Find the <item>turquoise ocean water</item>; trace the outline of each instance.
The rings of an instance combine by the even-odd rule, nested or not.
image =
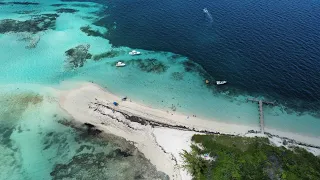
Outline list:
[[[87,2],[67,2],[38,0],[31,3],[14,3],[14,1],[0,1],[0,64],[0,105],[1,140],[0,167],[1,175],[0,179],[58,179],[69,175],[73,177],[81,177],[79,173],[89,167],[77,165],[85,161],[95,161],[101,153],[108,156],[106,164],[96,166],[103,170],[94,174],[110,172],[119,169],[132,178],[132,174],[142,174],[146,172],[136,170],[128,171],[129,167],[134,164],[135,159],[125,158],[115,152],[119,147],[111,143],[104,143],[89,136],[82,137],[83,131],[74,129],[63,123],[70,118],[59,109],[56,100],[56,94],[49,86],[59,88],[59,84],[65,81],[92,81],[120,96],[127,96],[135,101],[144,103],[150,106],[169,110],[172,105],[176,106],[178,111],[189,115],[196,114],[197,116],[225,122],[259,126],[257,105],[246,102],[247,95],[235,95],[227,91],[221,91],[213,85],[206,85],[205,80],[208,76],[203,67],[191,61],[187,57],[169,52],[160,52],[138,49],[143,55],[133,57],[128,54],[130,47],[113,47],[105,35],[111,29],[116,32],[117,28],[116,22],[107,29],[99,25],[100,12],[108,6]],[[276,129],[314,136],[320,136],[318,129],[320,123],[319,118],[308,113],[300,113],[286,110],[285,105],[274,107],[265,107],[265,123],[267,127]],[[80,45],[90,45],[88,51],[92,56],[83,62],[83,67],[78,67],[69,62],[65,52]],[[116,68],[115,63],[120,60],[128,65],[123,68]],[[30,43],[39,40],[35,47],[30,48]],[[91,169],[83,176],[89,176],[95,170]],[[144,159],[138,156],[139,162],[148,164]],[[69,169],[66,173],[60,169]],[[114,177],[111,172],[108,177]],[[105,169],[100,167],[110,167]],[[124,179],[129,177],[119,177]]]

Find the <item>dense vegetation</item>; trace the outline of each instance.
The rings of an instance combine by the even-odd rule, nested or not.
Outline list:
[[[183,151],[185,152],[181,154],[185,161],[184,167],[191,173],[194,179],[201,180],[213,179],[216,180],[265,180],[273,179],[294,180],[320,180],[320,158],[315,156],[302,148],[294,147],[291,151],[283,147],[276,147],[269,144],[269,140],[266,138],[251,138],[222,135],[194,135],[192,138],[193,143],[191,152]],[[211,159],[204,158],[205,153],[209,155]]]

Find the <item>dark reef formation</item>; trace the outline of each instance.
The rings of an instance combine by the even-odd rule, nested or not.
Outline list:
[[[74,156],[70,162],[66,164],[57,164],[54,169],[50,174],[53,180],[64,179],[124,179],[131,180],[140,179],[138,180],[145,179],[152,180],[154,179],[165,180],[169,179],[168,176],[163,173],[157,171],[155,167],[146,162],[144,158],[140,155],[133,156],[129,156],[125,153],[118,149],[109,153],[102,152],[98,153],[84,153]]]
[[[1,144],[9,148],[12,148],[11,140],[10,138],[12,133],[17,129],[19,130],[18,123],[21,116],[29,106],[33,105],[37,105],[43,101],[43,97],[37,94],[29,92],[24,93],[9,95],[1,95],[0,98],[0,106],[2,107],[0,117],[0,140]]]
[[[89,25],[87,26],[81,27],[80,30],[85,33],[89,36],[101,37],[106,39],[107,37],[107,33],[101,33],[100,31],[96,30],[92,30],[90,26]]]
[[[91,58],[92,55],[89,53],[88,52],[90,45],[86,44],[88,45],[79,45],[66,51],[65,54],[67,57],[66,62],[70,68],[75,68],[82,67],[86,61],[86,60]]]
[[[94,136],[100,134],[102,131],[98,129],[93,125],[89,123],[84,123],[84,124],[87,128],[87,134],[89,135],[93,135]]]
[[[31,5],[39,5],[40,3],[33,2],[29,2],[25,1],[27,2],[0,2],[0,5],[28,5],[26,6]]]
[[[181,55],[177,54],[173,54],[170,58],[173,60],[178,59],[184,57]]]
[[[165,173],[157,171],[154,165],[151,164],[149,160],[146,159],[142,153],[138,151],[134,145],[122,138],[120,138],[111,134],[107,134],[103,133],[90,123],[79,124],[63,118],[58,122],[74,129],[76,134],[75,141],[79,143],[76,153],[68,162],[56,164],[54,168],[50,174],[53,179],[133,179],[146,179],[151,180],[155,179],[168,180],[169,178]],[[58,152],[58,156],[64,156],[63,151],[68,150],[68,141],[65,141],[65,135],[53,132],[46,133],[45,144],[49,146],[58,146],[58,149],[63,150]]]
[[[68,8],[60,8],[55,11],[58,13],[74,13],[79,11],[79,10]]]
[[[65,4],[51,4],[51,6],[55,7],[59,7],[67,5]]]
[[[183,80],[184,74],[183,72],[174,72],[171,74],[171,78],[177,81],[179,81]]]
[[[128,61],[128,65],[129,64],[136,66],[142,71],[150,73],[158,73],[158,74],[166,72],[166,70],[169,68],[164,63],[154,58],[149,58],[147,59],[140,59]]]
[[[51,29],[55,29],[55,25],[56,19],[59,16],[56,14],[42,14],[40,15],[36,15],[32,16],[32,19],[24,21],[9,19],[0,20],[0,32],[1,34],[9,32],[26,32],[35,33],[46,30]]]
[[[121,51],[112,50],[110,51],[108,51],[97,55],[93,55],[92,59],[95,61],[98,61],[104,58],[113,58],[119,56],[120,52]]]

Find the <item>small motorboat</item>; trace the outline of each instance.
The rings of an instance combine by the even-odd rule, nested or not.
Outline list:
[[[141,53],[141,52],[134,50],[133,50],[130,52],[128,53],[133,56],[136,55],[140,55]]]
[[[120,61],[116,63],[116,67],[124,67],[126,64]]]
[[[204,13],[208,13],[208,12],[207,8],[204,8],[203,11]]]
[[[216,81],[217,86],[218,85],[222,85],[227,83],[227,81]]]

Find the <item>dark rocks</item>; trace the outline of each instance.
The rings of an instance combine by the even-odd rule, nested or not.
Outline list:
[[[118,155],[125,157],[132,156],[130,153],[131,152],[127,152],[120,150],[122,149],[116,149],[114,152]]]
[[[132,122],[136,122],[142,124],[140,125],[145,125],[150,124],[145,120],[136,116],[129,116],[124,114],[126,118],[127,119],[131,121]]]
[[[84,123],[84,125],[88,128],[95,128],[95,126],[89,123]]]
[[[105,33],[101,33],[100,31],[96,30],[92,30],[90,26],[83,26],[85,27],[81,27],[80,30],[88,35],[88,36],[101,37],[106,39],[107,38],[107,34]]]
[[[55,28],[55,24],[56,18],[59,16],[56,14],[44,14],[40,15],[33,16],[33,18],[29,20],[23,21],[22,21],[10,19],[5,19],[0,21],[0,32],[1,34],[9,32],[26,32],[35,33],[49,29],[53,29]]]
[[[50,174],[53,180],[68,179],[131,179],[134,177],[141,177],[141,179],[154,179],[165,180],[169,179],[167,175],[161,172],[157,171],[155,167],[141,155],[135,156],[112,156],[119,153],[119,148],[109,154],[105,152],[95,153],[84,153],[74,156],[71,161],[65,164],[57,164],[53,170]]]
[[[283,140],[283,145],[286,146],[288,144],[287,140]]]
[[[67,60],[66,61],[69,67],[71,68],[75,68],[82,67],[86,61],[87,59],[91,58],[91,54],[87,52],[89,51],[90,45],[86,44],[88,45],[79,45],[66,51],[65,54],[67,56]]]
[[[248,130],[248,133],[259,133],[259,131],[252,130]]]
[[[0,4],[7,5],[38,5],[41,3],[31,2],[4,2],[0,3]]]
[[[51,6],[55,7],[59,7],[67,5],[65,4],[51,4]]]
[[[118,56],[119,55],[119,51],[111,50],[112,51],[108,51],[97,55],[93,55],[93,58],[91,58],[95,61],[98,61],[104,58],[113,58]]]
[[[201,133],[210,134],[221,134],[218,132],[213,132],[201,130],[197,130],[193,128],[192,129],[186,126],[178,125],[173,125],[160,122],[154,121],[150,119],[147,119],[132,115],[127,114],[123,112],[119,111],[116,110],[107,105],[102,104],[98,103],[92,103],[95,104],[97,106],[101,106],[105,108],[110,109],[121,114],[126,117],[127,120],[138,123],[142,125],[147,125],[147,124],[154,128],[155,127],[166,127],[168,128],[181,130],[188,131],[193,131]],[[107,115],[102,112],[98,110],[96,111],[100,113],[101,114],[107,116]],[[116,120],[119,122],[124,123],[120,121],[119,121],[120,120],[114,119]],[[129,128],[131,128],[130,126]]]
[[[153,58],[148,58],[150,59],[142,59],[132,60],[127,63],[129,64],[136,65],[140,70],[145,72],[152,73],[158,73],[158,74],[166,72],[166,71],[168,68],[169,67],[162,62],[158,60]]]
[[[12,4],[19,5],[38,5],[41,3],[29,2],[12,2]]]
[[[60,8],[55,11],[58,13],[74,13],[79,11],[79,10],[68,8]]]
[[[87,134],[90,135],[96,136],[97,135],[101,133],[102,131],[98,129],[95,129],[97,128],[93,125],[89,123],[84,123],[84,124],[87,128]]]

